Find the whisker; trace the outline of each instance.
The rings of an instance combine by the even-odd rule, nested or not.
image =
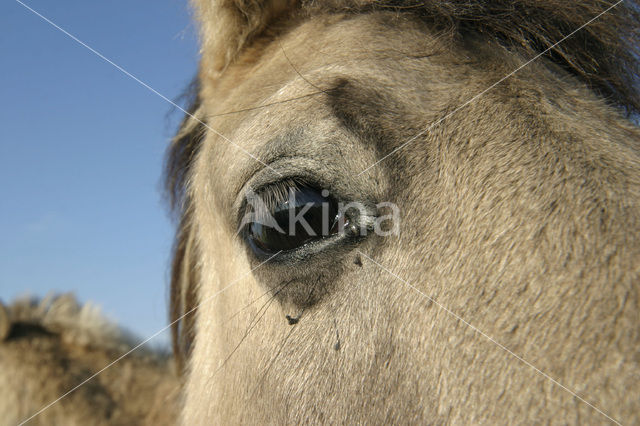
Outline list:
[[[256,302],[265,296],[273,292],[271,291],[273,290],[268,290],[256,298],[254,299],[242,308],[230,316],[226,321],[221,324],[222,327],[232,319],[248,308]],[[272,298],[276,296],[278,294],[287,286],[291,283],[291,281],[287,281],[286,283],[279,287],[276,291],[272,296]]]
[[[327,91],[319,90],[321,91],[313,92],[307,94],[294,97],[279,101],[275,101],[270,103],[231,111],[215,114],[205,116],[208,118],[212,118],[234,114],[239,113],[252,111],[280,104],[294,101],[310,97],[333,90],[332,88]]]
[[[266,292],[254,299],[242,308],[234,313],[225,321],[221,324],[221,327],[225,325],[229,322],[234,318],[247,309],[259,300],[270,293],[271,293],[271,290],[270,290]]]
[[[271,360],[253,390],[251,394],[250,399],[252,399],[255,395],[255,393],[260,386],[264,380],[267,374],[279,356],[288,340],[297,326],[297,324],[294,324],[279,345],[279,349],[275,355]]]
[[[291,324],[291,328],[279,345],[279,349],[275,355],[270,361],[257,383],[251,393],[250,398],[253,398],[257,390],[263,382],[271,368],[281,353],[286,343],[296,328],[299,322],[297,321]],[[296,318],[300,319],[303,315],[309,305],[308,304],[311,299],[320,279],[318,279],[315,283],[311,290],[303,307],[299,313]]]
[[[292,62],[286,53],[280,39],[277,40],[277,41],[282,52],[287,61],[292,68],[301,79],[305,81],[305,82],[319,91],[323,93],[328,94],[328,91],[321,88],[310,81],[299,72],[299,71]]]
[[[207,119],[246,112],[257,110],[264,108],[307,98],[323,93],[327,94],[336,89],[322,89],[303,76],[294,65],[286,53],[280,41],[278,41],[279,44],[284,56],[289,64],[299,77],[311,86],[318,90],[317,91],[294,97],[283,100],[271,102],[266,104],[219,113],[205,116]]]
[[[211,377],[215,376],[228,362],[258,323],[265,315],[269,307],[279,293],[294,281],[292,280],[283,285],[259,308],[258,312],[251,321],[243,336],[239,342],[229,354],[218,368],[214,372]],[[236,313],[234,316],[238,314],[256,301],[263,297],[267,292]]]

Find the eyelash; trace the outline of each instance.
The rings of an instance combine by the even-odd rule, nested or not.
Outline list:
[[[290,189],[298,190],[302,187],[309,186],[309,187],[313,186],[301,178],[293,177],[291,178],[287,178],[264,186],[255,191],[256,194],[261,197],[267,208],[272,211],[275,207],[284,202],[288,199]]]

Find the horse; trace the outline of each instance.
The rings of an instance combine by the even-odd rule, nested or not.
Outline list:
[[[173,425],[177,420],[180,383],[171,354],[145,346],[137,347],[135,337],[103,316],[98,308],[90,303],[81,306],[70,293],[38,299],[23,298],[7,306],[0,304],[0,387],[2,394],[0,401],[0,425],[14,425],[25,421],[33,425]]]
[[[638,86],[639,6],[632,1],[478,0],[192,0],[201,40],[201,61],[182,123],[167,150],[165,178],[169,207],[177,222],[170,291],[173,358],[138,350],[131,340],[71,301],[23,302],[0,309],[0,389],[12,389],[0,400],[3,422],[28,420],[68,424],[245,424],[385,423],[422,424],[639,423],[640,133],[632,118],[640,109]]]
[[[185,381],[181,418],[185,424],[410,423],[428,424],[633,423],[640,422],[639,378],[640,132],[629,116],[638,109],[638,5],[632,2],[335,0],[323,1],[265,0],[193,0],[201,37],[201,60],[191,104],[168,151],[166,185],[178,223],[170,294],[174,349]],[[310,226],[279,231],[256,219],[261,211],[283,226],[283,211],[305,218]],[[344,232],[320,230],[321,205],[343,224]],[[339,203],[356,203],[362,207],[336,215]],[[398,228],[387,236],[373,231],[376,220],[383,218],[381,229]],[[248,202],[250,195],[263,201],[261,209]],[[400,215],[391,215],[382,202],[395,206]]]

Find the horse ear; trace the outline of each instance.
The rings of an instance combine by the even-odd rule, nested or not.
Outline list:
[[[0,341],[5,340],[8,336],[10,332],[11,326],[10,319],[7,310],[4,305],[0,301]]]
[[[263,33],[267,26],[295,8],[298,0],[192,0],[200,24],[203,64],[203,70],[218,73],[223,71],[229,63],[233,61],[237,55],[248,42]]]

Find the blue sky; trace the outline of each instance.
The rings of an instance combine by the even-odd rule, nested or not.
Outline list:
[[[49,292],[74,292],[81,301],[94,301],[109,316],[144,338],[167,324],[168,268],[173,229],[162,201],[161,176],[164,151],[180,116],[178,112],[167,118],[171,105],[110,65],[13,0],[0,4],[0,54],[3,59],[1,85],[0,193],[0,299],[5,303],[23,294],[43,296]],[[112,1],[108,2],[25,0],[26,4],[171,99],[177,98],[196,71],[198,57],[196,35],[185,0]],[[158,338],[160,343],[169,341],[166,333]]]

